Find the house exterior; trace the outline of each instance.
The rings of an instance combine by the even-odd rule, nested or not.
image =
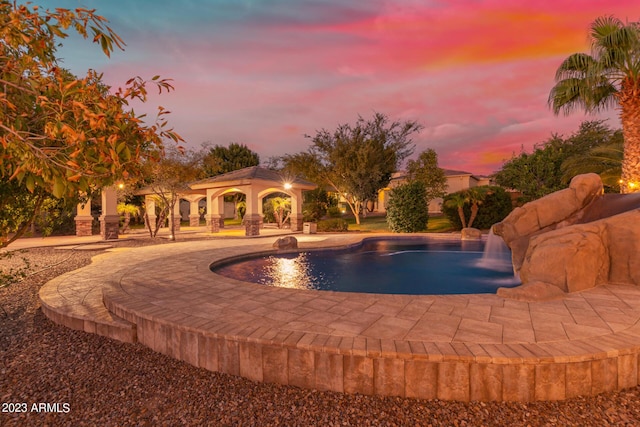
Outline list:
[[[491,184],[490,178],[485,176],[475,175],[469,172],[448,169],[444,169],[447,184],[446,193],[448,194],[478,186],[489,185]],[[379,191],[378,196],[378,200],[373,205],[373,211],[381,213],[385,212],[390,190],[406,182],[406,171],[397,171],[392,176],[389,186]],[[429,214],[438,214],[442,213],[442,198],[438,198],[431,201],[429,205]]]

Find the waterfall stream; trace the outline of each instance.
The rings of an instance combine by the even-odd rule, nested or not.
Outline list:
[[[482,258],[477,262],[477,266],[483,268],[500,271],[512,271],[513,267],[511,259],[511,251],[500,236],[494,234],[493,229],[491,227],[485,246]]]

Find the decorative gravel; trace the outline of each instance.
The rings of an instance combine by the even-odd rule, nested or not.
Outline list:
[[[603,426],[608,425],[631,426],[640,425],[640,388],[559,402],[503,403],[425,401],[392,397],[388,398],[314,391],[279,385],[256,383],[242,378],[206,371],[154,352],[139,344],[125,344],[92,334],[70,330],[52,323],[41,312],[37,296],[38,289],[51,278],[87,264],[97,250],[60,250],[48,248],[22,251],[9,258],[0,258],[0,269],[6,271],[28,266],[28,276],[0,290],[0,426],[330,426]],[[149,240],[123,241],[116,246],[150,244]]]

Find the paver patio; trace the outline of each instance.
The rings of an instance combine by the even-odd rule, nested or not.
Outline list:
[[[91,265],[56,278],[40,289],[43,312],[58,324],[128,342],[138,341],[152,349],[203,368],[241,376],[254,380],[343,392],[457,400],[512,400],[523,401],[561,399],[632,387],[639,383],[638,360],[640,352],[640,290],[631,286],[609,285],[570,295],[560,300],[532,303],[508,300],[493,294],[433,296],[362,294],[277,288],[243,282],[216,275],[208,267],[214,261],[271,249],[275,236],[249,239],[216,239],[125,249],[115,249],[95,257]],[[350,233],[342,235],[298,235],[300,249],[352,245],[371,235]]]

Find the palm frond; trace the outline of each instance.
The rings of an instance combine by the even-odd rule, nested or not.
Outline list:
[[[558,81],[570,78],[583,78],[592,71],[591,71],[596,65],[597,61],[590,55],[583,53],[575,53],[566,58],[560,65],[556,71],[555,80]]]
[[[578,78],[569,78],[558,81],[551,91],[548,99],[548,103],[555,115],[562,111],[566,116],[577,109],[586,109],[587,105],[583,96],[582,97],[584,83],[584,79]]]
[[[597,44],[604,38],[615,32],[621,28],[624,27],[624,23],[619,19],[611,15],[606,16],[602,16],[595,19],[592,23],[590,27],[590,36],[594,45]]]

